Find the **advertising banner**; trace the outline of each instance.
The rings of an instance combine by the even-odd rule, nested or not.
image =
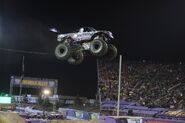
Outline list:
[[[22,87],[36,87],[38,88],[43,87],[56,88],[58,85],[58,81],[53,79],[43,79],[37,78],[25,77],[22,79],[21,77],[13,76],[11,78],[11,84],[14,86],[20,86],[21,83]]]
[[[180,111],[169,111],[165,112],[165,115],[173,116],[177,116],[175,117],[180,116],[181,116],[185,118],[185,111],[184,111],[178,110]]]

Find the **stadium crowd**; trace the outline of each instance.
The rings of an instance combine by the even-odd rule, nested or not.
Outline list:
[[[185,64],[181,62],[177,63],[158,63],[150,62],[143,60],[144,61],[134,62],[124,62],[122,66],[121,89],[121,99],[131,101],[135,101],[141,104],[142,105],[152,107],[165,107],[179,109],[185,109]],[[107,62],[100,60],[99,59],[98,64],[99,87],[101,91],[101,96],[103,99],[110,100],[115,100],[117,99],[118,87],[118,71],[119,67],[118,63],[114,62]]]

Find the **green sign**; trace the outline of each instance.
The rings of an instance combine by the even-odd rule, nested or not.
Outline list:
[[[4,97],[0,96],[0,104],[11,104],[11,97]]]

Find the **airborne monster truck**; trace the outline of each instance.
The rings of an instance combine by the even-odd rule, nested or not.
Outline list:
[[[55,54],[58,59],[62,60],[66,60],[71,64],[81,64],[84,59],[84,55],[89,53],[95,56],[104,58],[108,60],[110,60],[114,59],[117,55],[117,48],[112,44],[110,42],[113,38],[113,36],[111,32],[109,31],[100,31],[93,29],[95,28],[88,27],[84,27],[72,33],[63,34],[59,34],[57,38],[58,42],[60,42],[55,49]]]

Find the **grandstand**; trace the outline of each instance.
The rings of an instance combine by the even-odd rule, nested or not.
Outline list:
[[[163,62],[156,62],[148,61],[142,60],[144,61],[129,61],[123,62],[122,68],[121,89],[121,99],[125,101],[134,101],[138,103],[143,106],[147,106],[153,108],[158,107],[174,109],[185,109],[185,89],[184,91],[185,85],[185,64],[181,62],[173,62],[169,63]],[[98,80],[99,86],[101,93],[102,100],[117,100],[118,80],[118,62],[106,62],[102,60],[98,60]]]

